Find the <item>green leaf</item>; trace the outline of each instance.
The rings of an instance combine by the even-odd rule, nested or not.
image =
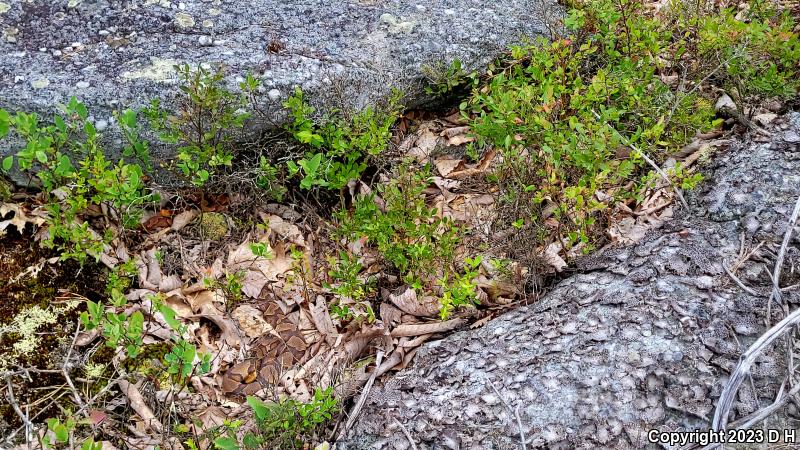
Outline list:
[[[268,405],[259,399],[253,396],[247,396],[246,401],[253,411],[255,416],[259,420],[264,420],[269,414],[270,409],[269,409]]]
[[[14,157],[12,156],[8,156],[2,160],[2,168],[4,171],[8,171],[12,168],[13,164]]]
[[[158,308],[164,317],[165,321],[169,326],[175,330],[179,330],[181,326],[181,322],[176,319],[177,314],[175,310],[166,305],[162,304]]]
[[[8,113],[5,109],[0,109],[0,140],[9,133],[10,129],[10,118]]]
[[[216,449],[221,450],[238,450],[239,447],[235,439],[227,437],[220,437],[214,440],[214,444]]]
[[[59,423],[53,427],[53,431],[55,435],[57,441],[63,443],[67,442],[69,438],[69,432],[67,428],[63,424]]]

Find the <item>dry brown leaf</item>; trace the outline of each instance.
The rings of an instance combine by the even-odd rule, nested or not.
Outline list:
[[[194,220],[199,214],[199,210],[195,209],[191,209],[180,213],[176,215],[173,219],[171,227],[172,231],[179,231]]]
[[[250,242],[245,242],[229,253],[228,262],[228,270],[233,271],[244,270],[246,271],[243,283],[243,293],[249,297],[257,299],[267,282],[273,282],[278,281],[278,276],[283,274],[292,269],[293,263],[291,258],[286,255],[283,245],[278,244],[271,252],[272,258],[256,257],[250,248]]]
[[[463,180],[463,179],[475,176],[482,175],[487,172],[498,155],[496,150],[492,148],[484,154],[480,161],[475,166],[469,167],[463,165],[450,173],[447,177],[458,180]]]
[[[183,286],[183,282],[177,275],[171,275],[166,277],[162,277],[161,281],[158,287],[160,292],[169,292],[180,288]]]
[[[452,137],[448,139],[447,144],[449,146],[460,146],[465,144],[476,140],[475,136],[462,135],[458,135]]]
[[[470,130],[470,126],[460,126],[458,127],[453,127],[444,129],[440,134],[440,135],[450,139],[456,136],[463,135],[467,134]]]
[[[239,348],[241,344],[242,340],[236,325],[232,320],[225,318],[221,312],[218,311],[214,312],[208,312],[190,316],[189,319],[205,318],[213,322],[222,331],[221,338],[228,346]]]
[[[317,295],[315,304],[310,304],[309,307],[311,318],[318,331],[325,337],[325,341],[330,345],[333,346],[339,336],[339,334],[330,316],[329,310],[323,295]]]
[[[239,324],[239,328],[249,337],[256,338],[269,333],[274,333],[278,336],[274,329],[263,317],[263,313],[256,308],[250,305],[241,305],[234,310],[231,315]]]
[[[556,272],[560,272],[567,267],[567,263],[564,260],[559,254],[559,252],[562,247],[559,243],[552,243],[545,248],[543,253],[543,257],[546,263],[552,267]]]
[[[197,313],[213,313],[219,310],[217,308],[213,303],[216,302],[224,304],[225,302],[225,296],[215,291],[205,290],[186,295],[186,299],[194,312]]]
[[[497,299],[503,297],[507,298],[516,296],[520,294],[520,289],[518,285],[497,279],[498,278],[488,279],[485,275],[481,275],[474,280],[476,286],[484,292],[492,303],[497,303]]]
[[[183,296],[179,295],[172,295],[163,302],[168,306],[175,311],[177,316],[183,319],[185,319],[193,315],[194,313],[191,306]]]
[[[448,177],[452,172],[456,171],[459,167],[463,168],[463,162],[461,159],[445,158],[439,158],[434,161],[434,165],[440,174],[444,177]]]
[[[218,406],[209,406],[196,415],[200,420],[202,427],[195,430],[198,436],[199,435],[213,428],[222,427],[229,415]]]
[[[425,162],[436,148],[440,139],[439,135],[427,128],[419,130],[416,141],[412,148],[408,151],[408,155],[414,157],[419,162]]]
[[[397,294],[390,294],[389,298],[391,302],[404,312],[419,317],[436,317],[439,313],[439,302],[435,297],[427,296],[419,300],[415,290],[407,286],[404,291]]]
[[[9,226],[13,226],[20,232],[24,231],[25,226],[28,222],[38,227],[46,222],[43,217],[33,216],[28,216],[19,204],[3,203],[0,206],[0,218],[5,217],[9,212],[13,212],[13,217],[0,221],[0,231],[5,231]]]
[[[263,221],[268,224],[270,230],[280,236],[292,243],[305,247],[306,245],[305,240],[301,231],[296,225],[286,221],[277,215],[272,215],[260,214]]]

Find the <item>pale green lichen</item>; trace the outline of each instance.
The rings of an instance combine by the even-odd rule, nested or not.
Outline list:
[[[21,357],[27,356],[37,350],[40,342],[40,331],[43,327],[55,325],[58,321],[58,317],[76,308],[80,302],[70,301],[61,306],[51,306],[45,309],[37,305],[32,306],[21,311],[16,315],[10,324],[0,324],[0,340],[6,335],[16,339],[11,348],[11,354],[0,358],[0,372],[10,367],[16,365],[16,361]]]
[[[1,15],[9,11],[10,10],[10,6],[9,4],[4,2],[0,2],[0,15]]]
[[[157,82],[165,83],[175,81],[175,66],[179,65],[178,61],[171,59],[164,59],[151,57],[151,65],[138,70],[131,71],[127,71],[121,74],[121,78],[127,81],[138,79],[146,79]]]
[[[386,13],[380,16],[380,22],[385,24],[388,26],[388,30],[390,34],[408,34],[412,31],[416,24],[411,21],[404,21],[398,18],[391,14]]]
[[[97,379],[101,377],[106,369],[106,365],[98,363],[88,362],[84,367],[84,371],[86,378],[91,379]]]
[[[50,81],[46,78],[40,78],[31,82],[31,86],[35,89],[42,89],[47,87],[50,85]]]
[[[195,25],[195,21],[193,17],[186,13],[180,12],[175,15],[174,21],[177,25],[182,28],[190,28]]]

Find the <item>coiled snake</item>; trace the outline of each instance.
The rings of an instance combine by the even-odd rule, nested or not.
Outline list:
[[[263,389],[268,389],[277,384],[286,369],[304,363],[307,358],[306,353],[308,346],[301,334],[296,323],[292,321],[288,315],[283,313],[278,305],[274,301],[269,303],[263,315],[265,320],[270,324],[273,330],[257,339],[251,347],[254,356],[229,368],[221,377],[221,384],[224,394],[232,396],[240,396],[253,395]]]

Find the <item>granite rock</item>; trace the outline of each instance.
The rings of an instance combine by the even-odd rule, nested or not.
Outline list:
[[[232,89],[250,72],[263,82],[259,108],[272,118],[251,124],[256,128],[273,126],[281,122],[281,104],[297,85],[312,94],[308,98],[323,110],[337,108],[358,109],[386,98],[394,87],[406,92],[409,105],[425,103],[426,99],[422,86],[424,78],[421,68],[460,59],[466,70],[479,69],[524,36],[533,37],[544,34],[560,9],[553,0],[436,0],[421,2],[405,0],[181,0],[3,0],[0,4],[0,109],[34,111],[50,118],[58,103],[66,103],[73,94],[86,103],[95,121],[107,123],[112,136],[115,128],[112,111],[121,107],[139,107],[158,96],[168,108],[176,90],[175,63],[222,67]]]

